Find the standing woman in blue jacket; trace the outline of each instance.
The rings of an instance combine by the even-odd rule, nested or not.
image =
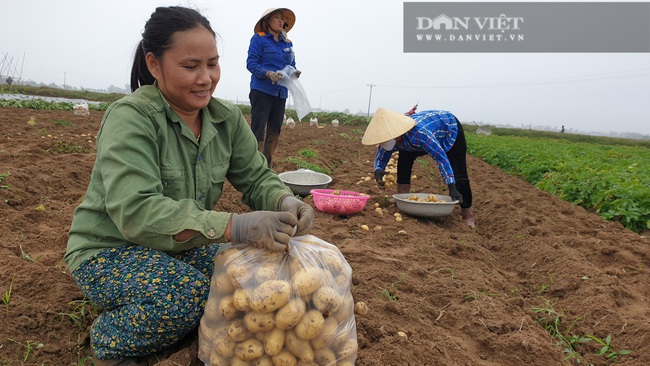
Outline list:
[[[295,22],[295,14],[288,8],[272,8],[266,10],[254,27],[254,34],[250,41],[247,60],[247,68],[251,73],[250,92],[249,97],[251,105],[251,128],[258,142],[258,150],[263,152],[267,160],[268,166],[272,168],[272,156],[277,146],[285,112],[286,99],[288,98],[288,89],[278,84],[282,78],[282,74],[278,72],[288,65],[295,67],[295,60],[292,43],[288,38],[287,33],[293,26]],[[296,71],[296,76],[299,77],[301,71]]]

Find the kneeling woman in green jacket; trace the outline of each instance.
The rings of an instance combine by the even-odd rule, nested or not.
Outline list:
[[[146,23],[133,63],[131,82],[132,94],[112,104],[105,113],[97,138],[97,155],[86,196],[74,212],[65,259],[75,280],[89,300],[104,310],[94,322],[90,332],[91,344],[97,365],[139,364],[139,358],[165,349],[185,336],[198,325],[208,295],[214,257],[221,242],[245,243],[275,251],[285,250],[291,236],[308,233],[313,220],[313,208],[294,196],[273,171],[268,168],[264,156],[257,150],[257,141],[238,107],[228,102],[211,97],[220,78],[219,56],[214,32],[208,20],[195,10],[182,7],[159,7]],[[214,211],[226,180],[241,193],[243,201],[253,212],[238,214]]]

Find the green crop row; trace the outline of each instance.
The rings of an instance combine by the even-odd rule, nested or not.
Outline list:
[[[468,152],[491,164],[499,167],[510,174],[521,177],[535,186],[571,203],[593,211],[605,219],[621,222],[626,228],[639,232],[650,227],[650,149],[643,147],[580,143],[571,142],[557,139],[467,134]]]
[[[52,102],[39,99],[33,99],[31,100],[0,100],[0,107],[5,107],[22,108],[44,110],[73,110],[74,104],[69,102]],[[88,104],[88,108],[91,110],[104,111],[107,109],[108,105],[107,103],[102,103],[98,104]]]

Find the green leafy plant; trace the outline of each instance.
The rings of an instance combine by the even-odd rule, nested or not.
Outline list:
[[[12,175],[8,172],[4,173],[0,173],[0,183],[1,183],[7,178]],[[7,189],[11,187],[7,185],[0,185],[0,189]]]
[[[595,336],[591,335],[586,335],[586,337],[598,343],[601,347],[598,355],[604,356],[607,359],[614,359],[621,355],[626,355],[632,353],[632,351],[628,350],[615,351],[611,344],[611,335],[608,335],[605,340],[603,340]]]
[[[340,133],[340,136],[347,140],[351,141],[354,139],[351,136],[346,133]]]
[[[73,123],[68,121],[62,120],[57,120],[53,122],[53,124],[63,126],[69,127],[73,127],[74,125]]]
[[[21,252],[21,256],[25,259],[31,262],[35,262],[35,260],[29,256],[29,254],[23,250],[22,244],[19,244],[19,247]]]
[[[474,301],[480,299],[478,298],[493,297],[498,297],[499,293],[495,292],[491,292],[487,289],[483,289],[482,291],[478,292],[475,291],[464,295],[464,300],[467,301]]]
[[[317,152],[313,150],[309,149],[302,149],[298,151],[298,153],[301,157],[308,158],[317,158],[318,156]]]
[[[286,160],[295,164],[300,168],[307,169],[326,174],[331,174],[331,171],[329,169],[321,167],[319,165],[305,161],[294,157],[290,157]]]
[[[33,352],[35,349],[39,349],[45,346],[44,345],[43,343],[37,343],[33,341],[28,340],[25,344],[23,344],[15,340],[8,338],[9,340],[26,348],[25,355],[24,353],[23,363],[26,362],[29,357]]]
[[[650,158],[650,152],[647,141],[621,141],[614,139],[590,139],[586,141],[568,141],[564,139],[528,136],[482,136],[467,134],[468,152],[491,164],[499,167],[512,175],[520,177],[539,188],[575,205],[594,211],[600,216],[608,220],[619,222],[628,229],[638,232],[650,228],[650,192],[647,188],[650,177],[650,167],[647,163]]]
[[[68,303],[72,308],[71,312],[67,313],[57,313],[64,318],[68,318],[77,325],[80,329],[84,329],[85,324],[88,318],[97,315],[97,309],[87,298],[82,300],[75,300]]]
[[[455,271],[451,268],[442,268],[437,271],[449,273],[451,277],[452,282],[453,282],[457,279],[457,275]]]
[[[387,289],[383,289],[380,294],[380,297],[386,299],[390,301],[397,301],[399,300],[399,296],[397,294],[397,288],[396,290],[397,285],[406,279],[407,275],[405,274],[399,279],[391,284]]]
[[[556,311],[549,300],[545,300],[545,306],[531,309],[538,315],[536,321],[551,335],[551,339],[555,339],[557,345],[561,347],[566,356],[563,360],[575,359],[581,362],[582,358],[581,354],[578,349],[578,344],[589,342],[590,338],[572,333],[573,328],[581,318],[577,318],[566,327],[562,321],[564,314]],[[562,330],[563,327],[567,329]]]
[[[6,308],[7,315],[9,312],[9,305],[10,303],[13,286],[13,277],[7,290],[6,290],[1,299]]]
[[[83,146],[71,142],[63,141],[57,141],[52,148],[48,149],[47,152],[59,154],[84,153],[87,151]]]

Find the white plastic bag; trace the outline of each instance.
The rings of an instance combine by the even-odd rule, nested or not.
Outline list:
[[[320,365],[354,365],[358,349],[353,299],[350,291],[351,268],[337,247],[311,235],[291,238],[289,253],[276,253],[242,244],[224,246],[217,254],[209,296],[199,329],[198,358],[207,365],[214,366],[238,364],[244,361],[251,365],[313,363]]]
[[[282,80],[279,81],[278,84],[287,87],[293,99],[295,108],[300,122],[303,117],[312,111],[307,95],[295,74],[296,70],[292,65],[287,65],[282,70],[278,70],[283,76]]]
[[[73,105],[74,116],[75,115],[88,116],[89,114],[89,108],[87,103],[83,102],[84,103],[81,103]]]

